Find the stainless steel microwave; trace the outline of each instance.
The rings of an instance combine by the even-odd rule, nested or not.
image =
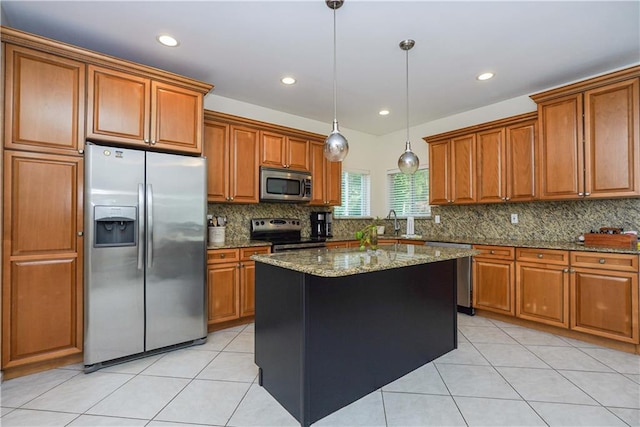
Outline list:
[[[298,171],[261,167],[260,170],[260,201],[283,202],[292,202],[301,203],[311,201],[311,176],[309,172]]]

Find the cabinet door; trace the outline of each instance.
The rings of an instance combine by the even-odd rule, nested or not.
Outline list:
[[[209,325],[239,318],[240,314],[239,299],[239,275],[237,262],[228,264],[208,265],[207,271],[208,277],[207,281],[208,285],[208,323]]]
[[[615,197],[640,195],[640,122],[639,79],[634,79],[613,84],[585,92],[584,97],[585,131],[585,195],[592,197]]]
[[[477,133],[477,157],[476,161],[477,175],[477,202],[484,203],[501,202],[506,201],[506,164],[505,141],[505,132],[504,128],[500,128],[483,132]]]
[[[231,126],[230,131],[231,144],[230,147],[230,176],[229,180],[230,184],[230,201],[241,203],[258,203],[259,201],[259,131],[255,129],[247,128],[236,126]]]
[[[286,137],[283,135],[262,130],[260,138],[260,154],[261,158],[260,165],[278,168],[286,167],[287,163],[286,156]]]
[[[584,191],[584,178],[583,169],[584,161],[582,117],[582,94],[577,94],[538,104],[539,125],[540,129],[539,141],[538,184],[540,188],[538,193],[539,199],[546,200],[579,198]]]
[[[536,135],[537,121],[534,120],[523,123],[506,127],[506,201],[524,201],[533,200],[535,196],[535,163]]]
[[[638,317],[638,274],[594,269],[576,268],[571,275],[571,329],[621,341],[639,344]]]
[[[310,163],[310,144],[309,140],[291,137],[289,137],[287,147],[288,145],[287,161],[288,167],[293,170],[308,171],[310,170],[309,161]]]
[[[208,201],[213,202],[226,202],[229,192],[229,125],[222,123],[210,121],[206,121],[204,125],[204,135],[203,154],[207,160],[207,183]]]
[[[451,139],[451,145],[452,177],[451,180],[451,198],[454,204],[463,204],[475,202],[476,198],[475,192],[476,168],[475,154],[476,152],[476,135],[474,134]]]
[[[326,180],[325,183],[325,192],[326,204],[332,206],[337,206],[341,205],[341,180],[342,162],[331,162],[325,160],[325,166],[326,170],[325,175]]]
[[[78,235],[83,229],[82,195],[83,191],[83,159],[79,157],[8,151],[4,152],[4,194],[2,308],[2,368],[10,368],[80,354],[83,349],[83,252],[82,237]]]
[[[32,50],[7,44],[5,54],[5,65],[4,148],[77,155],[84,142],[84,123],[85,65],[79,62]]]
[[[311,145],[311,162],[312,184],[312,195],[309,205],[324,206],[326,201],[325,196],[325,178],[324,157],[323,144],[312,142]]]
[[[514,261],[491,260],[475,257],[473,261],[473,306],[477,308],[514,316],[515,315],[514,298]]]
[[[251,316],[255,314],[255,261],[244,261],[241,263],[240,276],[240,317]]]
[[[203,95],[198,92],[164,83],[154,81],[151,85],[151,144],[157,148],[195,154],[200,154],[202,150],[202,132],[204,111],[203,106]]]
[[[569,275],[567,267],[543,264],[516,262],[516,316],[525,319],[561,327],[568,328],[569,324]]]
[[[89,65],[88,74],[87,103],[87,138],[129,144],[147,146],[150,141],[150,87],[151,83],[149,79],[117,71]]]
[[[450,144],[448,140],[443,142],[429,143],[429,191],[430,205],[444,205],[449,204],[451,200],[450,189],[450,167],[451,163],[450,154]]]
[[[327,249],[347,248],[352,247],[359,247],[359,242],[354,240],[355,241],[342,241],[330,242],[326,242],[326,245]]]

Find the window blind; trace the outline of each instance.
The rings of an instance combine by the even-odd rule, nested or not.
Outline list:
[[[389,207],[394,210],[398,216],[413,216],[418,217],[430,216],[431,212],[429,204],[429,195],[428,168],[421,168],[412,175],[406,175],[398,171],[388,172],[387,176],[388,184],[387,188],[388,190],[387,198]]]
[[[345,171],[343,169],[341,180],[341,206],[334,207],[334,215],[342,217],[366,217],[370,216],[370,176],[368,172]]]

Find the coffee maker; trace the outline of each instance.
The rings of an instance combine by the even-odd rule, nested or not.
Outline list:
[[[331,211],[319,211],[315,212],[311,212],[311,237],[316,238],[327,238],[333,236],[332,231],[332,217],[333,215]]]

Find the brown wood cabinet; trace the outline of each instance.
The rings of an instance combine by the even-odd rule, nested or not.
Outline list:
[[[309,164],[310,160],[309,149],[309,140],[288,136],[268,131],[262,131],[261,136],[260,153],[261,165],[276,168],[284,168],[302,171],[310,171]]]
[[[473,279],[473,307],[513,316],[515,315],[515,291],[514,274],[515,264],[513,247],[474,245],[473,248],[482,251],[479,255],[473,257],[472,271]]]
[[[78,155],[84,143],[84,105],[86,70],[85,64],[78,61],[19,46],[7,44],[5,49],[4,98],[4,148],[11,149],[55,153],[59,154]]]
[[[341,162],[329,162],[324,156],[324,151],[323,142],[311,141],[310,154],[310,161],[312,177],[312,197],[309,204],[313,206],[336,206],[341,204],[341,178],[342,166]]]
[[[569,327],[569,255],[568,251],[540,249],[516,248],[516,317],[565,328]]]
[[[536,120],[530,120],[526,122],[477,133],[477,203],[486,203],[533,200],[535,195],[535,136]]]
[[[198,154],[202,151],[203,100],[203,94],[198,91],[148,78],[144,76],[97,66],[90,65],[88,71],[87,112],[87,138],[96,140],[148,147],[156,149],[167,150]]]
[[[539,139],[539,163],[538,170],[539,198],[544,200],[590,198],[632,197],[640,195],[640,105],[639,84],[640,66],[531,96],[538,105],[540,134]]]
[[[208,249],[207,281],[208,285],[208,324],[210,328],[217,324],[255,315],[255,262],[250,259],[252,255],[270,253],[270,246],[234,249]]]
[[[535,158],[536,136],[536,113],[529,113],[423,138],[429,145],[430,205],[489,203],[533,200],[535,196]]]
[[[429,160],[430,205],[456,204],[465,204],[475,202],[475,168],[476,134],[471,134],[456,137],[449,140],[429,144]]]
[[[574,330],[617,340],[636,344],[640,343],[639,327],[638,294],[638,255],[571,252],[571,319],[570,328]]]
[[[259,203],[259,147],[258,142],[259,130],[207,119],[204,128],[204,148],[203,153],[207,160],[208,200],[212,202]]]
[[[81,356],[83,345],[83,161],[80,157],[6,150],[4,154],[3,237],[2,318],[2,367],[7,378],[12,377],[11,370],[26,369],[71,356]]]

